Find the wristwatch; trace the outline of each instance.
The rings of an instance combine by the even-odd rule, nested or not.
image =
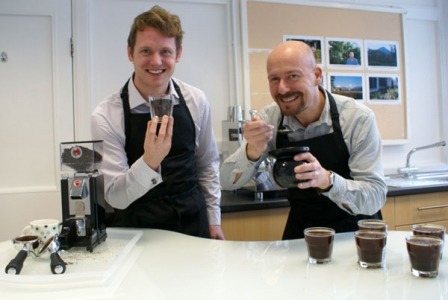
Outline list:
[[[327,192],[333,187],[335,178],[335,173],[333,171],[329,171],[330,174],[329,177],[330,184],[328,188],[323,190],[320,190],[320,192]]]

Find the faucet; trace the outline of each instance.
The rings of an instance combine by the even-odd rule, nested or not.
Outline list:
[[[410,163],[410,161],[411,155],[417,151],[436,147],[441,147],[446,146],[446,141],[441,141],[436,143],[424,146],[414,148],[408,152],[407,156],[406,165],[404,168],[400,168],[398,169],[398,173],[404,174],[407,176],[411,175],[414,172],[418,171],[418,167],[412,167]]]

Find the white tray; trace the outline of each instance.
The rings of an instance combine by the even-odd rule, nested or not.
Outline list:
[[[118,268],[126,262],[137,242],[141,237],[144,232],[136,230],[119,229],[107,228],[107,237],[105,241],[94,248],[92,252],[87,251],[85,247],[75,247],[65,251],[60,251],[61,258],[67,263],[65,274],[52,274],[50,267],[50,262],[49,257],[35,257],[31,254],[26,258],[20,275],[13,275],[4,273],[4,269],[9,262],[18,252],[14,247],[12,243],[0,243],[0,260],[2,268],[0,276],[0,283],[19,284],[24,287],[31,286],[45,286],[45,283],[50,283],[53,287],[60,283],[81,284],[82,286],[103,284],[116,272]]]

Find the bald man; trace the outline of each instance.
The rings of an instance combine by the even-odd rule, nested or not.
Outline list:
[[[303,238],[303,230],[308,227],[320,226],[334,228],[338,233],[358,230],[357,220],[371,218],[381,219],[381,209],[385,203],[387,190],[381,161],[382,145],[374,114],[370,109],[351,98],[330,93],[321,86],[322,70],[316,63],[312,50],[307,44],[299,41],[288,41],[277,46],[269,55],[267,61],[267,75],[271,96],[275,102],[261,109],[257,115],[243,126],[244,140],[241,146],[223,162],[220,171],[220,179],[223,189],[230,190],[239,189],[253,177],[262,161],[267,157],[269,151],[282,148],[300,146],[308,146],[311,151],[294,155],[294,161],[306,161],[307,163],[294,168],[295,177],[298,181],[297,185],[288,189],[288,198],[291,208],[282,239]],[[294,131],[287,134],[276,132],[287,126]]]

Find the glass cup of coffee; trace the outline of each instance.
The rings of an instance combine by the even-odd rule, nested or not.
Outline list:
[[[359,230],[355,232],[355,240],[357,249],[358,259],[358,264],[363,268],[371,269],[372,268],[379,268],[383,267],[384,260],[385,254],[385,250],[387,235],[384,231],[372,230]]]
[[[443,249],[445,238],[445,234],[446,230],[445,226],[437,224],[425,223],[427,224],[416,224],[412,226],[412,231],[414,235],[416,235],[431,236],[440,238],[443,241],[441,250],[441,254],[440,258],[442,258],[443,254]]]
[[[380,231],[387,232],[387,225],[386,221],[377,219],[361,219],[363,220],[359,220],[358,223],[359,230],[365,230]]]
[[[443,241],[439,238],[430,236],[418,235],[412,235],[406,237],[406,241],[407,249],[409,256],[411,267],[411,274],[417,277],[433,278],[438,276],[438,272]]]
[[[172,116],[174,102],[173,104],[173,95],[169,95],[158,96],[156,97],[150,96],[149,99],[149,103],[151,116],[153,119],[156,115],[159,118],[157,123],[161,123],[163,115],[170,116]]]
[[[335,231],[334,229],[325,227],[311,227],[304,230],[304,237],[307,245],[308,253],[308,259],[309,263],[314,264],[323,264],[327,263],[331,261]]]

